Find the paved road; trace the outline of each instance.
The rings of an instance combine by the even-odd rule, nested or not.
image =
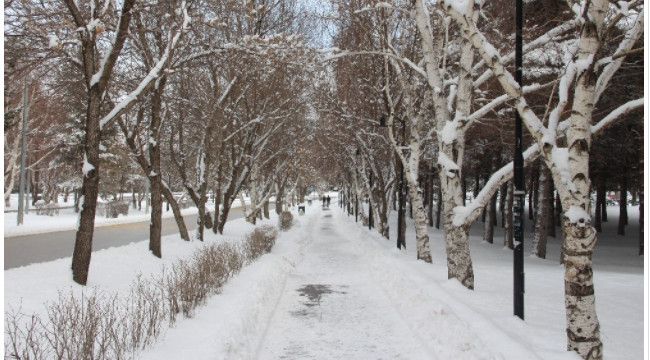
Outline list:
[[[44,262],[71,256],[74,245],[75,231],[60,231],[39,234],[9,237],[4,237],[4,270],[35,263]],[[93,251],[124,245],[135,242],[148,240],[149,228],[149,221],[98,227],[94,230]],[[162,236],[173,234],[178,232],[174,217],[162,219]],[[197,214],[184,216],[185,222],[190,232],[197,227],[196,220]],[[241,208],[232,208],[229,214],[229,221],[243,216]]]

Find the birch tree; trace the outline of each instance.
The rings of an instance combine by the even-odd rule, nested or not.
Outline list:
[[[575,16],[574,22],[579,25],[576,32],[576,39],[569,46],[566,58],[566,70],[559,80],[558,99],[549,116],[547,127],[529,106],[525,93],[506,69],[504,59],[478,28],[475,21],[464,8],[448,3],[443,6],[465,32],[473,47],[493,73],[507,95],[515,100],[515,105],[535,143],[532,148],[540,154],[550,170],[564,210],[563,228],[566,236],[564,244],[565,286],[565,297],[567,328],[567,350],[574,351],[586,359],[599,359],[603,357],[599,322],[596,314],[592,264],[591,260],[597,237],[591,219],[590,179],[588,167],[591,141],[594,135],[627,113],[641,107],[644,103],[642,98],[625,102],[594,123],[593,114],[601,96],[628,53],[633,50],[643,33],[643,19],[642,4],[636,3],[626,9],[615,8],[606,1],[592,1],[571,3]],[[613,52],[608,54],[601,50],[608,35],[622,19],[627,19],[629,23]],[[571,113],[563,118],[564,110],[571,103]]]

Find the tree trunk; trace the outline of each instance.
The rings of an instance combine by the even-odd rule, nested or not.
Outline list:
[[[403,165],[400,159],[396,156],[395,162],[396,176],[398,176],[396,189],[398,200],[398,222],[397,245],[398,249],[406,249],[405,236],[405,229],[406,225],[405,218],[406,204],[405,183]]]
[[[644,255],[644,228],[643,230],[644,222],[644,218],[643,220],[644,212],[644,195],[643,188],[639,193],[639,255]]]
[[[484,241],[491,244],[493,243],[494,235],[494,224],[496,205],[496,193],[491,199],[488,205],[486,205],[484,212],[485,216],[484,231]]]
[[[410,199],[411,211],[414,218],[416,234],[417,258],[418,260],[422,260],[428,263],[432,262],[430,250],[426,213],[423,204],[421,191],[417,185],[416,181],[408,183]]]
[[[264,218],[269,219],[270,219],[269,208],[269,202],[267,199],[264,203],[263,208],[263,214]]]
[[[99,187],[99,169],[100,161],[99,156],[100,134],[100,123],[99,125],[100,114],[101,92],[98,86],[93,86],[89,92],[85,128],[83,178],[81,193],[82,193],[82,203],[77,232],[76,232],[74,249],[72,259],[73,280],[82,285],[86,285],[91,257],[97,199]]]
[[[531,220],[534,220],[534,194],[535,182],[533,178],[531,178],[529,183],[528,194],[528,218],[533,224],[535,223]]]
[[[602,232],[602,215],[603,205],[606,201],[606,196],[604,188],[604,182],[603,175],[599,175],[596,180],[596,198],[595,211],[594,226],[597,232]]]
[[[173,194],[169,188],[163,184],[161,188],[162,195],[164,196],[169,206],[171,206],[172,211],[181,237],[184,241],[190,241],[189,234],[182,215],[181,210],[176,200],[173,196]]]
[[[548,200],[549,211],[548,220],[548,236],[555,238],[556,236],[556,228],[557,224],[556,223],[554,213],[555,215],[555,188],[551,177],[551,181],[547,182],[550,188],[550,197],[546,200]]]
[[[546,248],[549,225],[549,221],[552,217],[550,211],[550,200],[553,196],[550,184],[552,180],[550,171],[544,163],[540,162],[539,178],[538,185],[538,204],[535,225],[535,231],[534,233],[532,255],[544,259],[546,258]]]
[[[596,241],[596,230],[590,226],[580,226],[576,223],[565,221],[564,232],[566,237],[564,254],[565,276],[565,300],[568,342],[567,349],[575,351],[586,359],[602,359],[602,344],[600,338],[599,321],[596,313],[593,280],[592,262],[591,258]]]
[[[606,222],[608,221],[607,206],[607,185],[606,180],[607,179],[603,178],[603,183],[602,185],[605,198],[605,201],[601,204],[602,208],[601,210],[602,222]]]
[[[150,172],[146,174],[150,182],[151,204],[151,214],[149,244],[149,249],[153,255],[159,258],[162,258],[161,245],[162,207],[161,161],[160,146],[160,129],[162,121],[161,117],[162,103],[162,93],[164,90],[165,79],[164,77],[159,80],[159,84],[152,93],[151,100],[151,120],[149,130],[151,139],[148,143],[149,149],[149,156]]]
[[[435,224],[436,229],[440,229],[441,215],[443,209],[442,192],[441,187],[439,184],[437,191],[436,221]]]
[[[562,204],[560,198],[559,191],[557,194],[556,192],[555,205],[555,222],[561,226],[562,226],[562,217],[563,211]],[[605,218],[607,216],[603,216],[603,221],[606,221]]]
[[[283,199],[284,193],[283,195],[284,190],[282,186],[278,191],[276,195],[276,197],[275,210],[276,214],[280,215],[282,211],[283,203]]]
[[[79,213],[79,191],[78,189],[74,189],[74,211],[75,213]]]
[[[618,235],[625,235],[625,227],[627,224],[627,188],[628,182],[626,177],[621,182],[620,186],[619,199],[619,213],[618,232],[617,230]]]
[[[434,175],[430,173],[426,175],[428,180],[427,183],[427,189],[428,187],[426,202],[427,200],[427,209],[428,225],[433,228],[434,224],[433,207],[434,200]]]
[[[461,179],[462,187],[462,205],[464,206],[466,205],[466,201],[467,187],[466,179],[464,177]]]
[[[509,182],[507,186],[506,202],[505,215],[504,245],[510,249],[514,249],[513,242],[513,238],[514,234],[513,229],[513,206],[514,202],[513,193],[513,183]]]
[[[506,227],[506,216],[507,194],[507,190],[508,186],[507,184],[503,184],[500,189],[499,192],[499,208],[501,216],[501,227],[504,228]]]
[[[462,203],[463,191],[463,183],[459,177],[458,173],[451,173],[448,171],[440,171],[440,181],[443,188],[442,194],[443,198],[444,216],[444,222],[443,222],[445,237],[448,277],[457,279],[462,285],[470,289],[474,289],[474,282],[473,267],[470,254],[469,243],[469,225],[458,226],[453,223],[454,215],[453,209]]]

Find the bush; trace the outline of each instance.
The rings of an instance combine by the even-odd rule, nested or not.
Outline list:
[[[264,225],[254,229],[254,231],[248,235],[246,243],[247,245],[247,252],[248,256],[251,260],[271,251],[277,237],[278,233],[274,226]]]
[[[186,317],[193,316],[195,308],[203,304],[210,295],[218,293],[227,280],[240,271],[244,265],[271,251],[278,233],[275,227],[266,225],[254,229],[241,244],[220,243],[208,246],[196,252],[192,258],[177,262],[159,276],[150,280],[139,278],[133,283],[127,296],[119,297],[115,294],[104,294],[94,291],[80,296],[60,294],[58,300],[48,304],[47,314],[43,316],[22,314],[19,310],[8,309],[5,315],[5,359],[124,359],[133,358],[137,350],[142,349],[154,342],[160,335],[165,327],[175,323],[180,312]]]
[[[291,212],[289,211],[282,211],[279,217],[279,226],[280,230],[285,231],[289,230],[292,227],[293,223],[293,216]]]

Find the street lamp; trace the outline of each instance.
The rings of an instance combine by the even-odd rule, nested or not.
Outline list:
[[[515,188],[513,202],[514,202],[513,217],[514,243],[513,258],[513,294],[514,314],[523,320],[524,318],[524,259],[523,254],[524,232],[524,217],[523,217],[525,193],[524,182],[522,131],[522,121],[518,111],[515,111],[515,146],[513,163],[514,167],[514,186]],[[523,64],[522,49],[523,7],[522,0],[516,0],[516,14],[515,75],[516,80],[521,87],[523,81],[522,70]]]

